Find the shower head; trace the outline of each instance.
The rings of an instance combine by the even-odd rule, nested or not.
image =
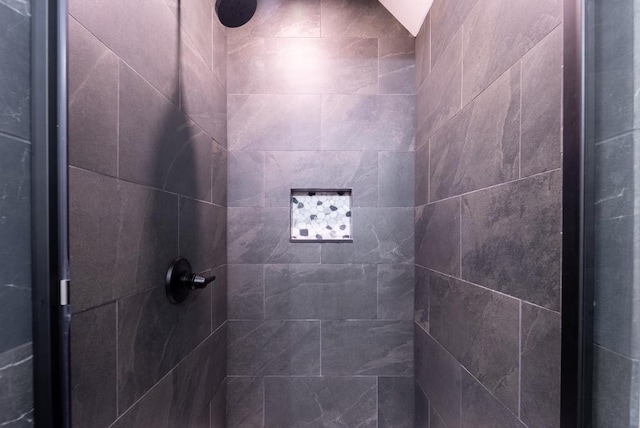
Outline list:
[[[257,0],[217,0],[215,6],[218,17],[221,23],[227,27],[238,27],[247,23],[255,13],[257,5]]]

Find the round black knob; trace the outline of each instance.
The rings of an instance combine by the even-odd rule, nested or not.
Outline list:
[[[190,263],[184,258],[178,257],[171,262],[167,271],[165,287],[167,296],[170,302],[174,304],[178,304],[184,301],[191,290],[205,288],[210,283],[215,280],[215,276],[205,277],[193,273]]]

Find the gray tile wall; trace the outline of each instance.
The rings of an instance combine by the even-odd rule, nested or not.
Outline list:
[[[637,373],[640,362],[640,339],[637,333],[640,326],[640,285],[636,279],[638,267],[637,234],[639,219],[636,207],[640,196],[637,178],[640,165],[637,154],[640,142],[639,85],[636,77],[640,71],[638,46],[640,25],[637,5],[622,1],[614,1],[607,8],[595,1],[590,11],[593,27],[589,28],[591,44],[588,51],[594,64],[592,80],[594,89],[593,98],[588,100],[592,115],[595,168],[594,174],[595,186],[595,292],[594,337],[595,346],[594,365],[594,423],[614,426],[639,426],[640,378]]]
[[[71,0],[69,6],[70,215],[72,283],[72,409],[74,426],[113,427],[220,427],[226,412],[227,308],[226,196],[227,192],[226,32],[214,16],[212,0],[183,0],[179,2],[159,0],[100,2]],[[213,273],[218,279],[203,291],[193,292],[182,305],[170,305],[164,292],[164,276],[170,260],[179,255],[189,258],[195,271]]]
[[[0,1],[0,55],[3,59],[0,64],[0,243],[0,321],[2,328],[0,338],[0,426],[33,426],[33,398],[31,311],[31,252],[30,239],[31,193],[31,155],[30,80],[31,62],[30,33],[31,27],[30,2],[26,1]]]
[[[501,0],[491,2],[435,0],[416,40],[417,76],[415,170],[415,397],[416,427],[559,427],[560,355],[561,165],[562,1],[554,0],[532,2]]]
[[[258,1],[258,10],[248,25],[228,31],[228,94],[229,177],[228,198],[229,319],[228,427],[356,426],[369,427],[414,427],[413,332],[412,328],[414,241],[413,210],[414,203],[415,79],[414,38],[375,0]],[[354,242],[341,244],[289,243],[289,193],[291,188],[346,188],[353,188]]]

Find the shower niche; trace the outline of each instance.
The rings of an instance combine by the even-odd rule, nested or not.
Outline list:
[[[352,215],[352,189],[292,189],[290,197],[291,227],[291,242],[353,242]]]

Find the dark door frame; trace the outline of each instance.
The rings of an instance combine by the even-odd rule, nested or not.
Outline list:
[[[32,268],[34,409],[35,425],[44,428],[55,427],[70,428],[69,359],[69,319],[68,292],[69,265],[68,258],[67,123],[66,0],[31,0],[31,88],[32,194]]]

